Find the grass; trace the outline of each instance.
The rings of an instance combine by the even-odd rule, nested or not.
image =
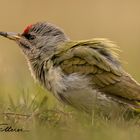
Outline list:
[[[30,130],[27,132],[0,132],[0,140],[36,140],[40,139],[54,140],[99,140],[123,140],[125,139],[138,140],[140,136],[139,130],[140,126],[139,127],[140,122],[139,115],[130,114],[126,111],[120,111],[120,109],[115,108],[114,113],[110,112],[109,116],[105,116],[96,112],[91,116],[90,116],[83,112],[79,112],[68,106],[65,106],[57,101],[50,93],[48,93],[37,84],[33,84],[32,78],[30,78],[30,74],[27,68],[27,72],[23,72],[25,71],[22,67],[19,71],[22,73],[17,73],[11,78],[12,72],[8,75],[2,71],[0,77],[0,120],[0,124],[5,123],[14,128],[21,128],[24,130]],[[15,70],[15,67],[10,66],[13,71]],[[1,131],[1,124],[0,129]]]
[[[0,120],[0,124],[6,123],[13,128],[20,128],[24,130],[29,130],[26,132],[0,132],[0,140],[3,139],[10,140],[14,139],[23,140],[36,140],[41,139],[41,140],[45,139],[52,140],[66,140],[64,139],[72,140],[70,139],[77,140],[93,139],[96,140],[100,139],[109,140],[121,140],[128,139],[138,140],[140,136],[139,130],[140,128],[140,122],[139,115],[130,115],[127,111],[123,112],[116,112],[119,114],[111,115],[112,117],[105,116],[95,112],[92,116],[89,115],[83,112],[79,112],[67,106],[65,106],[59,103],[52,97],[48,97],[49,95],[39,87],[35,90],[39,92],[33,94],[32,92],[28,91],[18,91],[22,93],[17,93],[17,98],[9,96],[7,101],[1,99]]]

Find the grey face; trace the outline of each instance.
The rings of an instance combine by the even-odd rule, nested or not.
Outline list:
[[[27,27],[22,34],[18,34],[6,32],[0,32],[0,36],[1,35],[17,42],[24,53],[26,55],[30,57],[31,55],[35,55],[41,53],[42,55],[42,52],[47,54],[52,50],[54,50],[56,46],[60,43],[65,41],[68,40],[66,36],[62,30],[54,25],[51,24],[46,22],[41,22],[34,24]]]
[[[67,38],[63,32],[62,30],[55,26],[49,23],[43,22],[44,23],[40,22],[33,25],[31,25],[26,28],[21,36],[21,39],[17,42],[21,47],[26,55],[29,55],[32,50],[32,53],[38,53],[43,51],[43,52],[52,50],[61,42],[63,42],[67,40]]]

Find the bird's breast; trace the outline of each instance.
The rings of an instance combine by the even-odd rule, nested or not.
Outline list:
[[[89,78],[85,75],[81,75],[77,73],[73,73],[68,75],[64,74],[61,68],[59,67],[53,67],[52,65],[48,68],[44,65],[32,64],[28,64],[30,65],[30,69],[34,78],[38,80],[46,89],[52,92],[57,99],[63,102],[79,109],[86,110],[84,111],[90,112],[97,106],[103,106],[107,106],[111,107],[114,102],[96,89],[91,82]]]
[[[111,105],[116,105],[116,104],[113,100],[109,98],[104,94],[99,91],[97,90],[99,89],[94,88],[90,82],[90,81],[89,77],[84,76],[77,73],[69,74],[70,75],[65,75],[61,69],[62,68],[56,67],[57,68],[52,67],[48,72],[46,77],[48,82],[50,83],[51,90],[54,95],[58,99],[63,102],[79,109],[86,110],[84,111],[90,112],[98,106],[99,107],[100,105],[101,109],[103,106],[107,106],[105,107],[110,108],[113,106]]]

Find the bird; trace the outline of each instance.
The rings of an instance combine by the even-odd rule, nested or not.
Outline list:
[[[38,22],[27,26],[22,33],[5,32],[1,31],[0,35],[16,42],[19,46],[28,62],[29,68],[34,79],[40,83],[43,87],[49,91],[61,102],[67,105],[69,105],[79,110],[82,110],[88,113],[90,113],[97,108],[101,108],[101,110],[105,110],[106,108],[109,113],[109,108],[115,106],[129,108],[136,111],[140,111],[140,85],[137,81],[133,79],[131,75],[126,72],[123,68],[117,52],[119,49],[117,45],[111,41],[107,39],[101,38],[95,38],[87,40],[74,41],[70,40],[68,36],[64,32],[61,28],[51,23],[45,22]]]

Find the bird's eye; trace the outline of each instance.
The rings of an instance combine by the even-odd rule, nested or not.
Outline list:
[[[28,34],[24,34],[24,37],[29,40],[34,40],[35,39],[35,35]]]

